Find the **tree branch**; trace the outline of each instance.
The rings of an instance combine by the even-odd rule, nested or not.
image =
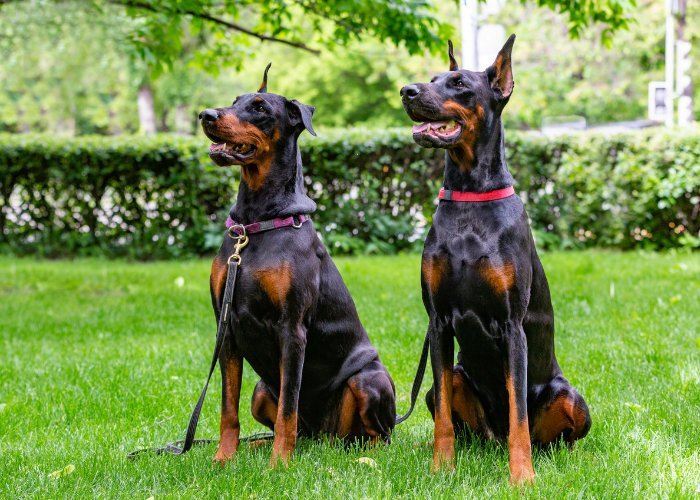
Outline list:
[[[269,41],[288,45],[314,54],[319,55],[321,52],[302,43],[283,39],[258,33],[250,30],[238,24],[221,19],[204,12],[198,12],[190,10],[180,10],[170,11],[155,6],[149,3],[135,0],[108,0],[109,3],[150,11],[156,13],[161,13],[166,12],[172,13],[185,14],[224,26],[232,30],[240,32],[259,39],[262,41]],[[7,0],[0,0],[0,4],[5,2]]]

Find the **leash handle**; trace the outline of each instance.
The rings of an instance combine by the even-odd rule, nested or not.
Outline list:
[[[411,393],[411,400],[410,407],[407,413],[402,416],[397,415],[395,422],[395,426],[407,420],[413,412],[420,390],[425,372],[429,350],[430,342],[428,333],[426,333],[422,351],[414,381]]]

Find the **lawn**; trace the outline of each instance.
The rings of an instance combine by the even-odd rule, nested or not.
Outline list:
[[[432,425],[422,400],[412,418],[397,428],[390,446],[367,450],[302,439],[289,470],[269,470],[270,445],[252,449],[243,444],[236,459],[221,470],[210,463],[216,446],[200,447],[184,457],[146,455],[133,463],[124,458],[129,451],[181,438],[208,367],[216,331],[208,293],[209,261],[132,263],[97,260],[58,261],[0,258],[0,497],[116,497],[145,498],[258,497],[326,498],[371,497],[519,497],[519,493],[508,485],[507,449],[500,443],[458,445],[456,472],[430,474]],[[564,373],[587,400],[593,418],[592,432],[571,451],[564,447],[534,452],[537,484],[522,491],[529,497],[693,497],[700,493],[700,255],[582,252],[545,254],[543,260],[552,288],[556,319],[556,348]],[[399,412],[404,413],[427,322],[419,293],[419,256],[336,259],[356,301],[361,318],[397,385]],[[217,438],[220,386],[217,373],[204,408],[198,436]],[[249,414],[249,399],[257,376],[246,366],[241,409],[243,434],[261,430]],[[56,479],[49,474],[73,465],[75,470]]]

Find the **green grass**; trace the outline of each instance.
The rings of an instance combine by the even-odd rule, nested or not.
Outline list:
[[[412,419],[397,428],[390,446],[367,450],[301,440],[289,470],[269,470],[270,445],[251,450],[243,444],[236,459],[222,470],[210,464],[216,447],[201,447],[183,457],[145,456],[132,463],[124,458],[128,451],[181,438],[207,369],[214,341],[215,326],[208,293],[208,261],[191,261],[148,264],[86,260],[53,262],[0,258],[0,498],[33,497],[265,497],[322,498],[373,497],[519,497],[518,491],[508,486],[507,449],[496,443],[459,445],[455,473],[430,474],[432,424],[422,400]],[[571,451],[563,447],[534,452],[537,485],[522,490],[527,497],[695,497],[700,493],[700,254],[549,253],[542,258],[551,284],[557,321],[556,352],[567,377],[587,399],[593,418],[592,432]],[[419,295],[419,256],[336,259],[355,299],[361,317],[397,385],[399,412],[404,413],[427,321]],[[202,414],[199,437],[218,437],[219,385],[217,373]],[[249,400],[257,376],[246,366],[241,410],[243,434],[262,429],[250,417]],[[74,472],[54,480],[48,474],[72,464]],[[376,467],[357,461],[370,456]]]

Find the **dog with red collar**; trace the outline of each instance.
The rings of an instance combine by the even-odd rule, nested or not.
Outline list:
[[[205,110],[199,113],[203,131],[211,141],[210,157],[219,166],[241,166],[241,180],[236,202],[230,212],[228,233],[213,263],[210,282],[213,307],[218,321],[221,315],[228,260],[236,251],[237,235],[246,237],[247,245],[242,251],[231,308],[224,313],[232,325],[218,357],[222,378],[222,407],[220,425],[220,444],[213,460],[223,463],[234,456],[240,441],[239,404],[244,358],[260,378],[252,396],[252,412],[255,419],[275,431],[271,464],[288,463],[299,435],[312,436],[327,435],[347,440],[388,441],[396,419],[394,384],[360,322],[353,300],[336,267],[318,236],[308,215],[315,211],[317,205],[305,194],[298,137],[305,129],[315,135],[312,124],[313,107],[267,92],[267,66],[259,92],[238,96],[231,106]]]
[[[483,72],[459,70],[449,42],[450,70],[434,77],[429,83],[409,84],[400,90],[407,116],[421,124],[413,127],[413,139],[424,147],[445,149],[446,167],[440,201],[424,246],[422,261],[422,297],[429,316],[428,334],[434,383],[425,400],[434,419],[433,469],[453,465],[455,435],[468,431],[482,437],[508,441],[511,483],[520,484],[534,480],[530,443],[545,444],[561,439],[570,444],[586,435],[592,423],[585,400],[564,377],[555,356],[553,311],[547,279],[536,251],[523,202],[514,194],[512,177],[506,166],[501,113],[514,89],[511,58],[514,34],[500,51],[493,65]],[[460,348],[454,365],[454,339]]]

